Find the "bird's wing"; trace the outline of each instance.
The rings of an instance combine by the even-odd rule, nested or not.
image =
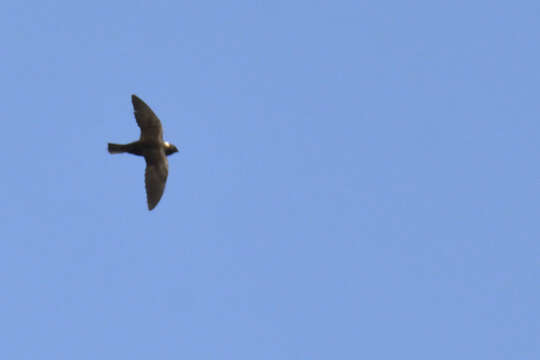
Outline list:
[[[141,130],[140,140],[163,141],[162,128],[161,123],[159,119],[147,104],[135,95],[132,95],[132,102],[134,109],[134,113],[137,123]]]
[[[163,149],[148,151],[145,155],[146,164],[145,177],[145,183],[148,207],[151,211],[159,202],[163,194],[168,174],[168,163],[167,158]]]

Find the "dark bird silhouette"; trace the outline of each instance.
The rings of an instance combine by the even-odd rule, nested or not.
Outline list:
[[[132,101],[134,109],[134,113],[136,121],[141,130],[141,134],[139,140],[126,144],[118,144],[108,143],[108,150],[110,154],[128,153],[144,157],[146,162],[145,181],[148,209],[151,210],[158,204],[163,194],[168,174],[168,165],[167,156],[179,151],[174,145],[163,140],[163,132],[161,123],[159,119],[147,104],[135,95],[132,95]]]

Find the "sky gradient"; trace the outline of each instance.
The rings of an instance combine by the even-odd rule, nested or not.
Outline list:
[[[21,359],[427,359],[540,359],[540,172],[538,157],[540,145],[540,4],[536,1],[372,1],[151,1],[96,1],[90,2],[54,1],[23,1],[4,4],[0,13],[2,154],[3,158],[0,217],[0,359]],[[139,136],[130,100],[131,93],[143,98],[162,120],[165,138],[181,150],[169,158],[169,178],[163,199],[151,213],[147,210],[144,189],[144,159],[129,155],[108,155],[106,142],[131,142]]]

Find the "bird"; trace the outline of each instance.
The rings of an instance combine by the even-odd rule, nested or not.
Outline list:
[[[168,175],[168,163],[167,156],[171,155],[179,151],[175,145],[163,140],[163,132],[161,122],[149,106],[137,96],[133,94],[131,98],[134,110],[134,115],[137,123],[141,130],[139,140],[126,144],[122,144],[108,143],[108,153],[113,154],[128,153],[139,156],[143,156],[146,162],[145,177],[145,185],[148,210],[150,211],[156,207],[162,197],[167,179]]]

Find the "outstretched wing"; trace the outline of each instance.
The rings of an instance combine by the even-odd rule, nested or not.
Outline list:
[[[132,95],[132,102],[134,109],[134,113],[137,123],[141,130],[141,134],[140,139],[142,141],[148,140],[149,141],[163,141],[162,128],[161,123],[159,119],[147,104],[135,95]]]
[[[145,155],[146,164],[145,177],[145,183],[148,207],[151,211],[158,203],[163,195],[168,175],[168,162],[165,153],[162,149],[155,149],[157,150],[148,151]]]

